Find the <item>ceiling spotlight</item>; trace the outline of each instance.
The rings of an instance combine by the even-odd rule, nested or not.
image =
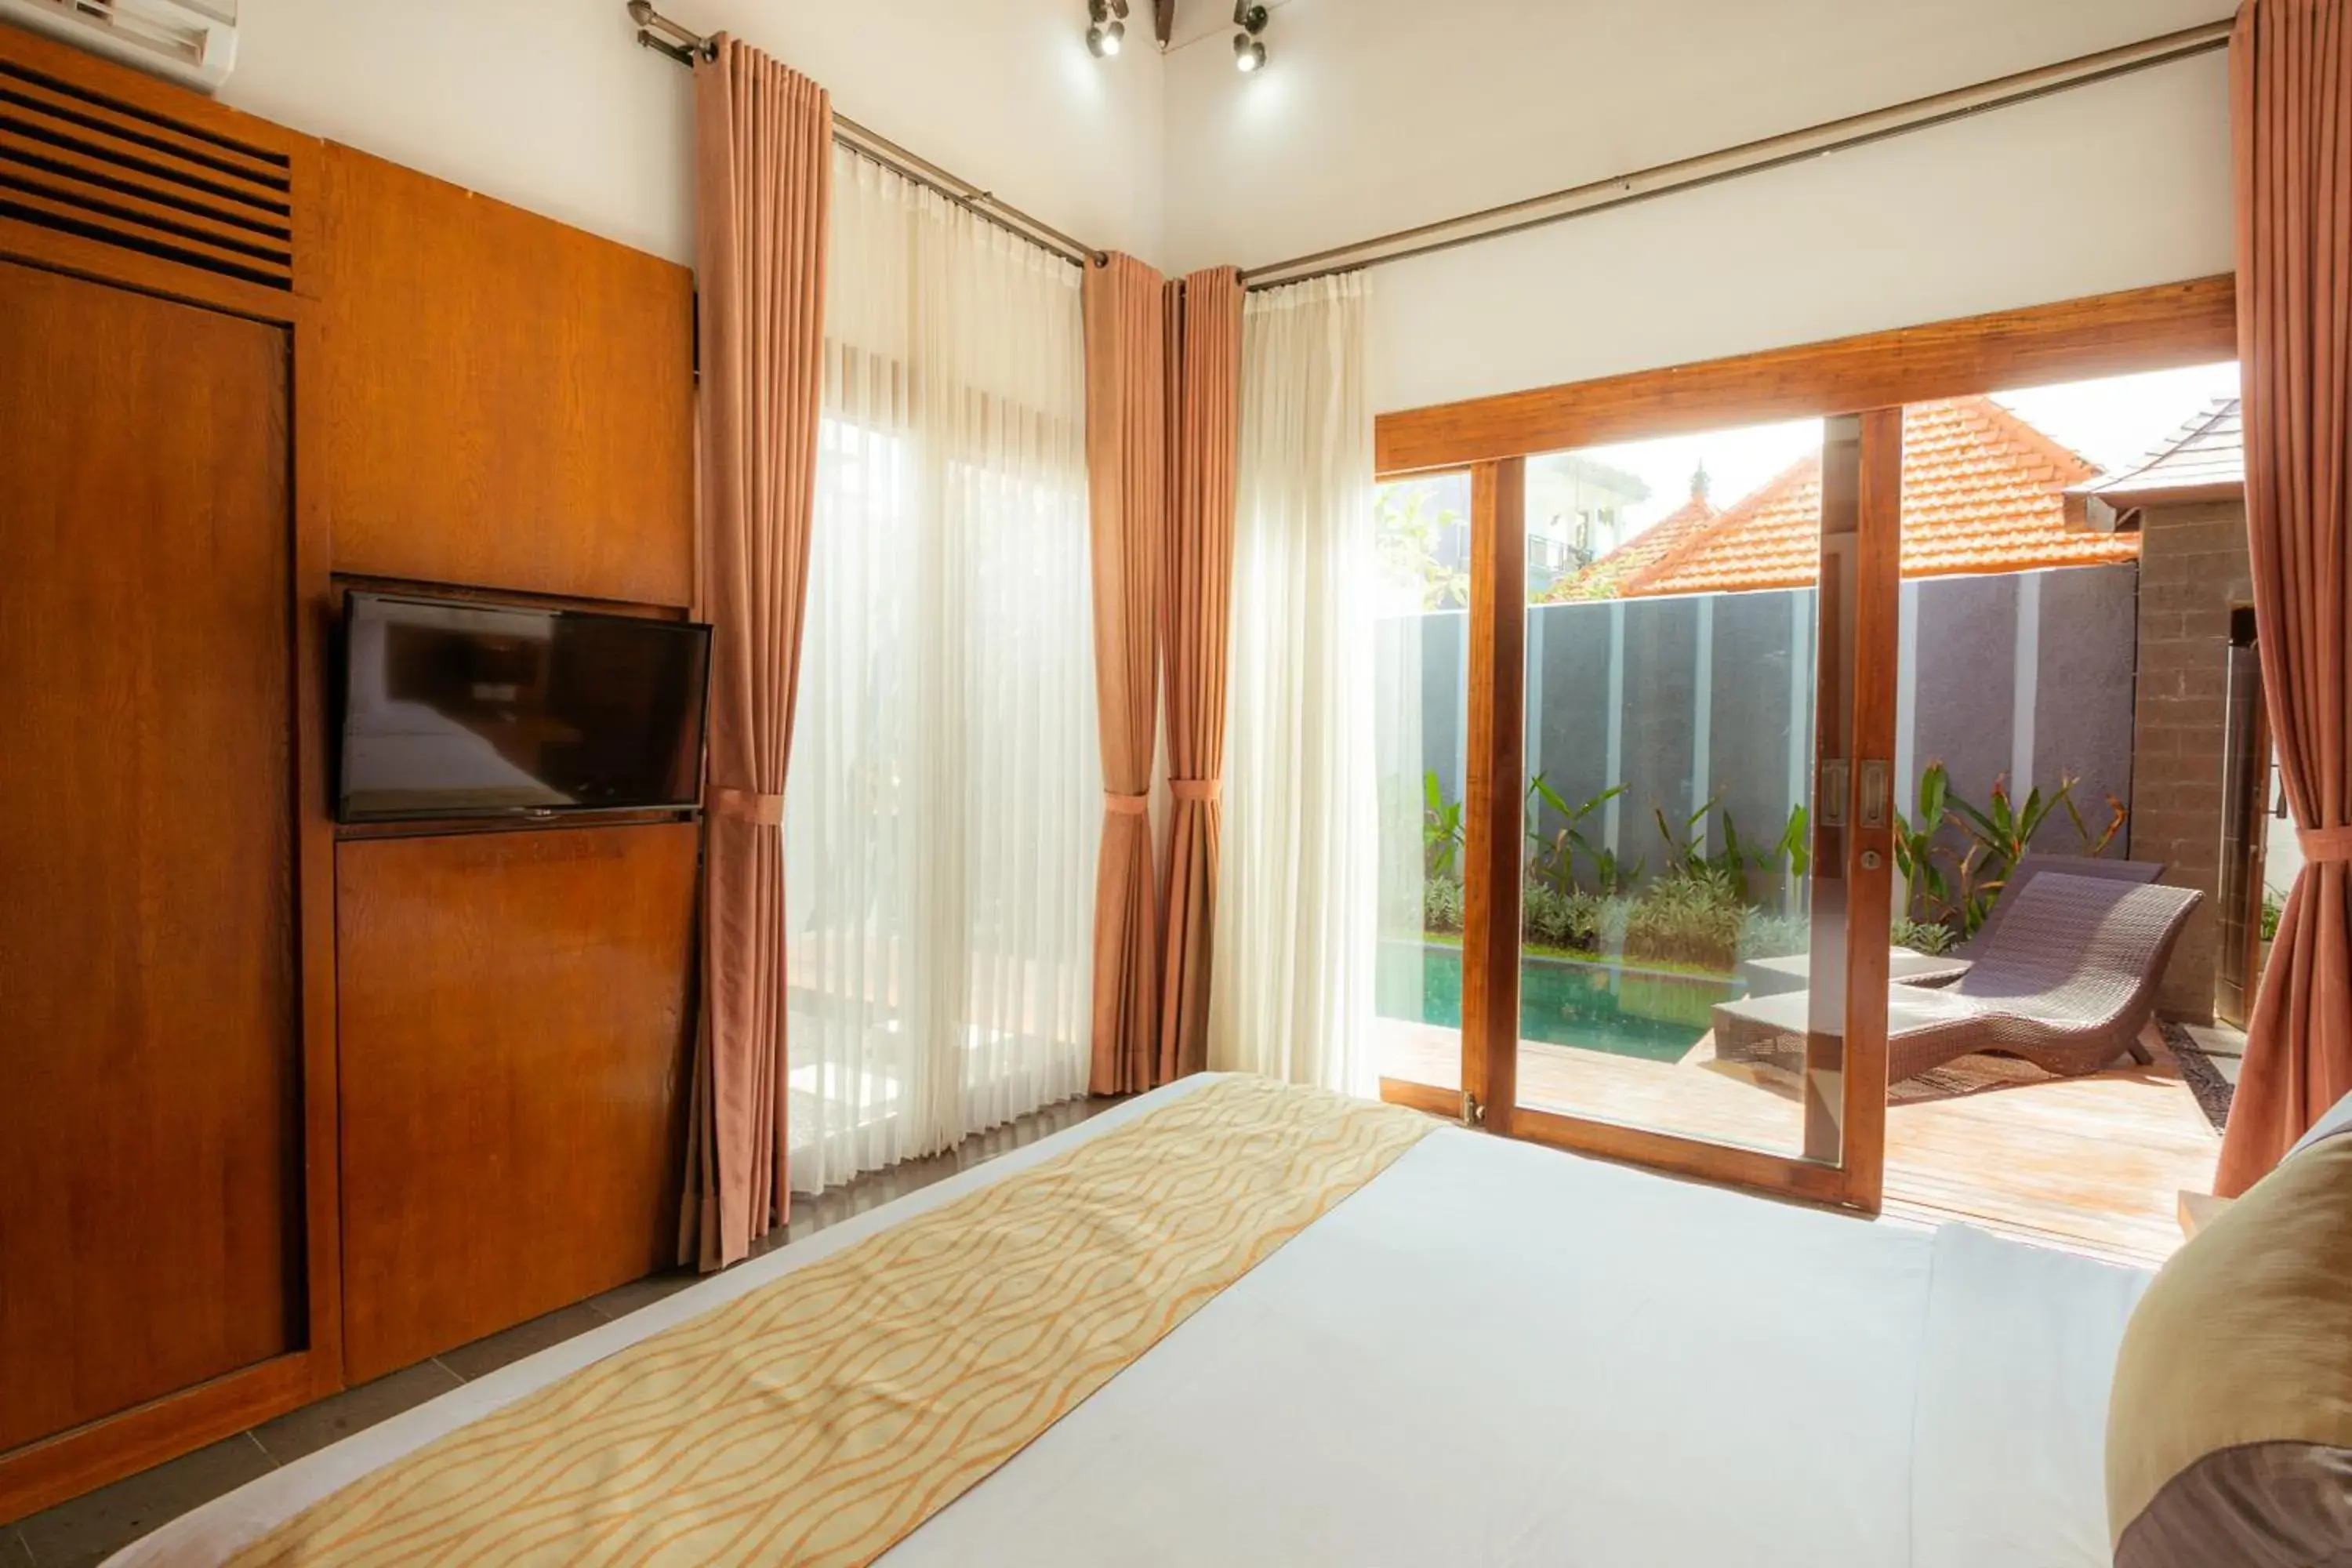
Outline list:
[[[1258,35],[1264,31],[1268,20],[1268,9],[1264,4],[1251,4],[1249,0],[1237,0],[1234,15],[1234,21],[1237,30],[1233,39],[1236,68],[1244,73],[1255,73],[1266,64],[1267,51]]]
[[[1090,26],[1085,37],[1089,52],[1097,58],[1116,56],[1121,51],[1124,37],[1124,20],[1129,11],[1129,0],[1089,0]]]

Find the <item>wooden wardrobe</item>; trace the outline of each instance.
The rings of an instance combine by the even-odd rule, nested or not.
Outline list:
[[[677,815],[566,830],[487,833],[460,823],[340,835],[331,816],[331,650],[341,589],[362,580],[683,616],[691,597],[692,280],[686,269],[249,115],[0,24],[0,1522],[342,1387],[649,1271],[672,1253],[690,1026],[698,827]]]

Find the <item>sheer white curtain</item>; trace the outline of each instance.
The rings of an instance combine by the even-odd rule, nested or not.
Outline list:
[[[1366,371],[1367,279],[1360,272],[1252,294],[1244,304],[1221,896],[1212,981],[1209,1065],[1367,1094],[1378,1089],[1370,1047],[1378,887],[1373,714],[1375,568],[1372,422]]]
[[[1077,269],[845,149],[835,154],[824,351],[825,388],[797,724],[785,808],[790,1175],[793,1190],[811,1193],[1083,1091],[1088,1066],[1094,852],[1100,809],[1088,564],[1080,278]]]

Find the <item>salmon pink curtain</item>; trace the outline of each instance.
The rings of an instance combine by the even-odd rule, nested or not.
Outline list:
[[[1159,1025],[1157,910],[1149,800],[1156,738],[1159,592],[1162,548],[1165,407],[1162,279],[1132,257],[1116,254],[1087,270],[1084,285],[1087,437],[1099,741],[1105,799],[1095,911],[1091,1092],[1127,1093],[1152,1087]]]
[[[713,1269],[746,1257],[751,1242],[786,1217],[784,933],[781,823],[801,643],[816,458],[833,113],[824,89],[772,59],[725,36],[695,68],[697,242],[700,376],[696,614],[714,626],[706,790],[701,989],[679,1258]]]
[[[2323,1110],[2352,1089],[2352,724],[2347,725],[2347,602],[2352,602],[2352,563],[2347,547],[2347,468],[2352,468],[2352,38],[2345,0],[2249,0],[2240,10],[2231,48],[2240,353],[2243,384],[2248,524],[2263,671],[2283,784],[2307,862],[2284,903],[2269,968],[2263,981],[2221,1156],[2215,1191],[2232,1196],[2258,1181]]]
[[[1227,642],[1233,565],[1243,289],[1234,268],[1199,270],[1167,286],[1165,296],[1168,387],[1167,532],[1161,591],[1168,771],[1173,806],[1170,830],[1157,1083],[1201,1070],[1205,1066],[1210,980],[1220,849]]]

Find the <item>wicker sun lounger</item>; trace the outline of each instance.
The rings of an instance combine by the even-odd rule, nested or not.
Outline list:
[[[1979,942],[1968,972],[1945,990],[1896,984],[1889,986],[1889,1082],[1898,1082],[1968,1054],[1988,1052],[2015,1056],[2058,1075],[2096,1071],[2131,1049],[2152,1014],[2157,985],[2182,926],[2203,895],[2195,890],[2044,871],[2011,899],[1998,927]],[[1713,1010],[1717,1057],[1734,1060],[1802,1056],[1810,1009],[1805,993],[1721,1004]]]
[[[1890,978],[1913,986],[1946,986],[1964,975],[2024,889],[2040,874],[2053,873],[2144,883],[2154,882],[2164,869],[2162,863],[2028,852],[2010,875],[1976,938],[1958,949],[1926,953],[1898,945],[1890,952]],[[1746,960],[1739,968],[1750,999],[1809,989],[1810,953]]]

